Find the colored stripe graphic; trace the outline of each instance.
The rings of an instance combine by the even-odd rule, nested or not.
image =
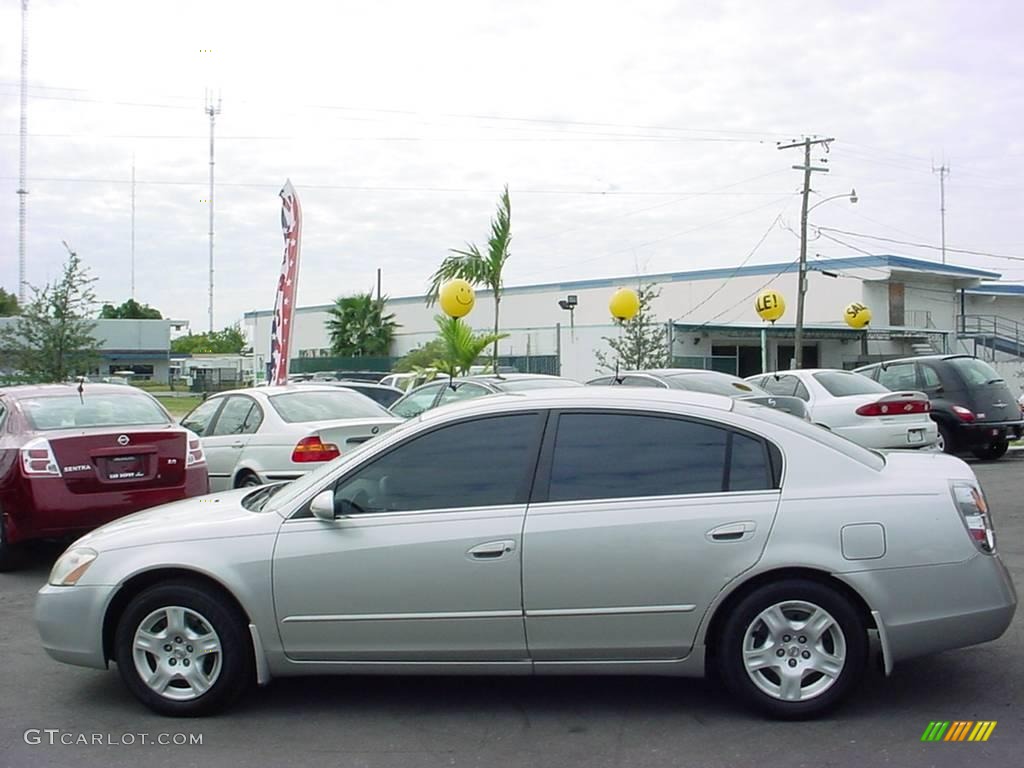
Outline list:
[[[931,721],[925,729],[921,737],[921,742],[933,742],[940,741],[957,742],[970,741],[981,742],[988,741],[996,726],[998,721]]]

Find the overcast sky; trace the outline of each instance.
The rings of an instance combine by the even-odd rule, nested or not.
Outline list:
[[[945,161],[953,170],[947,181],[947,244],[1023,258],[1024,167],[1022,9],[1018,2],[874,2],[521,1],[199,2],[31,0],[29,13],[28,280],[39,285],[58,274],[66,239],[98,276],[97,297],[120,303],[130,294],[131,157],[136,163],[136,297],[202,331],[207,326],[208,130],[203,90],[218,88],[215,309],[218,328],[272,305],[281,252],[278,189],[291,177],[305,209],[299,306],[372,287],[379,266],[390,296],[421,294],[446,249],[484,240],[501,186],[509,184],[513,208],[513,254],[506,271],[507,285],[752,263],[787,262],[798,257],[800,151],[777,151],[775,142],[811,134],[834,136],[826,173],[813,178],[817,199],[856,188],[861,202],[830,201],[811,213],[812,224],[932,245],[939,244],[939,178],[931,169]],[[0,0],[0,186],[0,287],[17,288],[17,188],[21,10],[19,0]],[[831,233],[863,251],[939,259],[939,252]],[[1010,280],[1024,280],[1024,261],[955,254],[949,261],[994,269]],[[821,236],[808,252],[830,258],[859,252]]]

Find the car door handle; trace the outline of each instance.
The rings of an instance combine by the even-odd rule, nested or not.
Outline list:
[[[472,560],[493,560],[498,559],[514,551],[516,545],[514,540],[502,540],[483,543],[473,547],[466,553]]]
[[[756,530],[756,523],[752,521],[743,521],[725,524],[715,527],[706,533],[706,538],[714,542],[733,542],[745,540],[751,537]]]
[[[230,444],[230,447],[240,449],[244,447],[245,446],[245,442],[240,440],[234,442]]]

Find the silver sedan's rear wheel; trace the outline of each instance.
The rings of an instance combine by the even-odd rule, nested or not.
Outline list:
[[[823,584],[811,580],[791,579],[766,585],[750,593],[730,610],[715,651],[722,679],[731,690],[748,704],[774,717],[794,718],[815,716],[837,704],[858,680],[864,668],[867,652],[866,631],[863,620],[845,596]]]
[[[248,636],[245,617],[229,598],[199,582],[171,581],[148,587],[129,602],[119,620],[114,639],[114,656],[122,679],[134,695],[153,710],[166,715],[189,716],[208,714],[224,707],[237,697],[254,677],[253,649]]]

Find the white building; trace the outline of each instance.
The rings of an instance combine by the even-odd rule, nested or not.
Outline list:
[[[608,302],[615,289],[655,282],[662,292],[652,309],[664,327],[675,365],[714,368],[746,376],[762,371],[762,354],[769,370],[789,368],[793,353],[793,324],[796,312],[797,264],[789,263],[505,287],[501,303],[501,329],[510,336],[498,345],[501,356],[550,356],[564,376],[584,380],[597,374],[596,350],[610,351],[604,338],[619,334],[609,315]],[[877,359],[918,353],[975,350],[974,339],[991,326],[999,342],[980,342],[990,355],[1007,357],[1006,342],[1020,324],[1024,345],[1024,286],[991,285],[999,273],[899,256],[859,256],[841,259],[813,260],[809,266],[805,314],[804,365],[842,368]],[[390,353],[399,357],[436,336],[434,317],[440,309],[425,305],[423,295],[388,299],[388,309],[401,325]],[[296,309],[292,357],[329,356],[330,341],[325,323],[330,304]],[[781,293],[787,302],[786,314],[772,326],[761,321],[754,308],[756,294],[769,287]],[[245,326],[258,357],[267,353],[272,310],[245,313]],[[489,291],[479,289],[475,308],[466,320],[479,332],[493,327],[493,301]],[[842,314],[851,301],[867,304],[874,316],[868,333],[848,328]],[[558,304],[570,294],[578,297],[572,315]],[[957,337],[960,329],[970,336],[968,343]]]

